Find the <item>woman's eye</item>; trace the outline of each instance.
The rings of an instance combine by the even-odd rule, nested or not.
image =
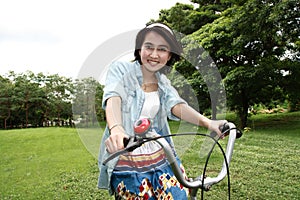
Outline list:
[[[163,48],[158,48],[158,51],[165,52],[169,51],[168,50],[167,48],[161,47]]]
[[[154,49],[154,47],[150,45],[145,45],[145,49],[152,50]]]

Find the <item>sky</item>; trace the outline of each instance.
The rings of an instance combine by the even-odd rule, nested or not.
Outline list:
[[[160,9],[168,9],[173,6],[178,2],[191,4],[189,0],[86,0],[25,0],[0,0],[0,75],[4,75],[11,71],[18,73],[23,73],[28,70],[37,73],[41,72],[45,74],[58,74],[63,76],[76,78],[84,62],[97,47],[117,35],[129,31],[143,28],[150,19],[157,19]]]

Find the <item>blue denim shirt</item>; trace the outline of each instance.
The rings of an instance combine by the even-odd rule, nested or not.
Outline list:
[[[105,84],[102,105],[104,110],[106,107],[106,101],[113,96],[120,96],[122,103],[121,105],[123,125],[125,130],[128,135],[134,135],[133,127],[136,120],[138,120],[143,106],[145,95],[141,87],[143,80],[141,66],[138,61],[132,62],[125,62],[117,61],[112,63],[108,71]],[[166,76],[157,72],[156,75],[158,82],[158,89],[160,100],[160,108],[155,118],[152,122],[152,127],[156,129],[159,133],[166,134],[170,134],[170,131],[167,119],[176,120],[180,120],[170,112],[172,107],[180,103],[186,103],[178,94],[176,90],[171,85]],[[106,127],[102,138],[98,163],[99,165],[100,173],[98,183],[98,188],[107,189],[111,192],[110,179],[112,172],[118,160],[118,158],[113,159],[105,166],[101,163],[110,155],[106,150],[104,142],[109,136],[108,126]],[[173,146],[172,140],[169,140],[172,146]]]

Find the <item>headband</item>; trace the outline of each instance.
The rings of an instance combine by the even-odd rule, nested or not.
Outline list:
[[[148,25],[146,28],[160,27],[165,29],[173,35],[174,35],[173,31],[166,25],[161,23],[155,23]]]

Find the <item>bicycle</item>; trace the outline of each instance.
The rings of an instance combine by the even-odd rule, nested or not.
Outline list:
[[[221,136],[216,139],[215,138],[217,134],[214,131],[210,134],[204,134],[193,132],[188,132],[163,136],[149,137],[148,133],[151,126],[151,121],[148,119],[140,119],[135,123],[134,127],[135,135],[128,138],[124,139],[124,149],[118,151],[110,155],[103,163],[104,165],[111,160],[116,157],[126,152],[130,152],[139,147],[143,144],[150,141],[155,141],[161,146],[165,153],[167,159],[170,164],[175,176],[180,183],[185,187],[190,189],[190,200],[197,200],[197,192],[201,187],[201,200],[204,196],[204,191],[208,191],[213,185],[218,183],[224,179],[227,174],[228,182],[228,199],[230,199],[230,184],[229,167],[233,152],[234,144],[236,139],[241,137],[242,133],[234,124],[230,122],[219,128],[224,136],[229,136],[225,153],[222,147],[218,141],[221,137]],[[193,179],[185,179],[180,168],[177,163],[172,149],[168,142],[164,138],[168,137],[181,136],[185,135],[198,135],[211,138],[214,142],[214,143],[208,154],[203,171],[202,175]],[[214,148],[217,144],[222,153],[224,159],[223,164],[218,176],[214,177],[205,177],[206,170],[210,156]]]

